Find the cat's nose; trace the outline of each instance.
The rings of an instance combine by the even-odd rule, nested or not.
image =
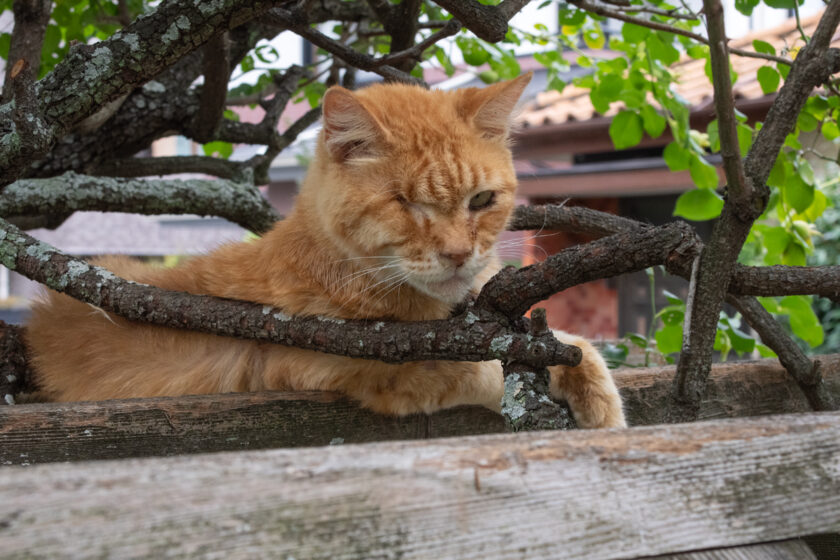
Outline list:
[[[461,266],[464,264],[471,254],[470,250],[463,252],[455,252],[441,253],[440,256],[445,260],[451,261],[454,264],[456,268]]]

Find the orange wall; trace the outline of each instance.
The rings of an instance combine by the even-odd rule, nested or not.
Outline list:
[[[618,293],[608,280],[598,280],[570,288],[533,307],[546,307],[548,322],[551,328],[572,332],[593,339],[618,337]],[[591,241],[591,237],[573,233],[550,231],[528,232],[534,236],[523,259],[523,265],[541,261],[547,256],[574,245]],[[575,206],[584,206],[606,212],[618,214],[618,200],[614,198],[569,200],[566,205]],[[531,200],[531,204],[541,204],[559,201],[539,199]]]

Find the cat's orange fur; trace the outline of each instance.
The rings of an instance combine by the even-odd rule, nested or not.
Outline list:
[[[254,301],[282,308],[292,314],[313,314],[348,318],[433,319],[446,317],[453,305],[497,271],[493,247],[513,208],[516,179],[507,143],[510,115],[530,75],[482,89],[431,91],[405,85],[376,85],[355,93],[335,87],[324,97],[324,126],[313,162],[291,215],[260,240],[229,245],[170,269],[154,268],[126,258],[104,258],[98,263],[126,278],[168,289]],[[425,362],[395,365],[133,323],[54,292],[33,308],[27,338],[37,382],[48,399],[64,401],[273,389],[342,391],[375,411],[398,414],[435,410],[459,404],[480,404],[498,410],[503,387],[500,363]],[[551,367],[553,396],[567,399],[582,427],[625,426],[620,399],[602,358],[586,340],[559,332],[560,339],[583,348],[583,360],[577,368]],[[486,207],[475,204],[486,200],[485,190],[495,193]]]

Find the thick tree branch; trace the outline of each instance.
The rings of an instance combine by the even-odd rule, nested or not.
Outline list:
[[[632,232],[618,234],[589,243],[566,249],[537,264],[519,269],[508,267],[502,270],[485,285],[477,302],[497,309],[510,318],[521,316],[528,308],[553,294],[575,285],[601,278],[607,278],[626,273],[640,270],[675,259],[692,258],[700,246],[699,240],[691,227],[684,222],[673,222],[662,226],[647,228]]]
[[[836,265],[832,266],[808,267],[800,266],[775,266],[755,267],[736,265],[729,288],[730,293],[737,295],[772,296],[789,295],[816,295],[829,298],[840,304],[840,266]]]
[[[224,0],[212,3],[196,3],[186,0],[168,0],[108,39],[93,45],[77,45],[71,48],[64,60],[37,85],[38,109],[30,118],[42,121],[37,142],[22,138],[20,130],[0,128],[0,185],[5,185],[17,179],[26,166],[45,155],[52,144],[74,125],[95,112],[105,104],[127,93],[160,73],[167,67],[205,42],[216,33],[244,24],[277,3],[269,0]],[[7,104],[0,107],[0,121],[12,111]]]
[[[473,0],[434,0],[437,4],[445,9],[464,24],[464,26],[480,38],[493,43],[503,40],[508,30],[508,21],[527,4],[530,0],[505,0],[497,6],[485,5]]]
[[[799,53],[781,91],[774,102],[742,168],[738,157],[737,138],[735,131],[734,104],[731,99],[731,84],[727,89],[729,73],[722,8],[719,0],[704,0],[709,31],[715,88],[715,104],[719,120],[728,124],[721,134],[721,142],[728,145],[725,156],[728,185],[728,194],[721,216],[715,223],[711,238],[701,254],[695,291],[692,295],[695,303],[674,381],[674,397],[677,403],[686,405],[683,411],[688,419],[693,419],[704,393],[709,372],[718,317],[739,253],[754,221],[763,212],[769,192],[765,183],[784,140],[795,124],[798,115],[813,88],[827,80],[835,68],[834,64],[823,67],[833,33],[840,21],[840,2],[831,2],[819,23],[813,40]]]
[[[816,410],[835,409],[836,404],[823,387],[818,363],[812,365],[791,339],[755,299],[744,294],[771,296],[818,294],[840,302],[840,266],[806,267],[779,266],[767,267],[751,267],[736,265],[731,278],[727,300],[735,306],[759,334],[764,342],[778,354],[783,365],[800,386]],[[571,231],[602,237],[615,233],[636,231],[651,227],[636,221],[586,208],[560,205],[522,206],[516,208],[508,229],[556,230]],[[670,260],[667,270],[688,279],[691,275],[692,261],[689,254]]]
[[[140,321],[166,327],[179,328],[294,346],[357,358],[376,359],[391,363],[430,360],[479,361],[499,359],[520,361],[538,367],[556,364],[576,365],[582,356],[579,349],[559,342],[551,334],[535,337],[492,310],[478,305],[468,307],[457,316],[447,320],[416,322],[381,322],[313,317],[290,317],[281,310],[258,304],[165,290],[124,280],[106,270],[70,256],[27,235],[0,219],[0,263],[55,290],[130,320]]]
[[[754,297],[746,296],[738,297],[728,296],[727,301],[737,309],[751,326],[759,335],[764,343],[777,354],[781,363],[800,387],[814,410],[838,410],[838,404],[827,389],[821,374],[819,360],[811,361],[777,322]]]
[[[127,212],[150,215],[169,214],[190,214],[219,216],[258,234],[267,232],[280,217],[256,188],[251,185],[222,180],[134,180],[85,176],[70,172],[61,176],[47,179],[30,179],[20,180],[8,186],[0,195],[0,217],[41,215],[68,216],[77,211],[98,211]]]
[[[720,126],[721,149],[727,183],[727,194],[720,218],[715,222],[711,238],[700,253],[687,302],[685,334],[674,381],[674,398],[678,403],[686,405],[687,417],[692,418],[705,392],[706,382],[711,369],[712,355],[719,317],[738,255],[754,220],[760,215],[766,202],[766,187],[760,190],[752,188],[751,178],[745,176],[740,154],[736,127],[735,108],[731,82],[723,10],[720,0],[704,0],[704,11],[707,19],[714,92],[714,103]]]

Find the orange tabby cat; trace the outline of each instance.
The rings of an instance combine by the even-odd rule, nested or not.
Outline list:
[[[514,206],[516,179],[507,143],[511,113],[531,75],[485,88],[435,92],[407,85],[375,85],[356,93],[334,86],[323,99],[324,126],[315,157],[291,215],[258,241],[228,245],[171,269],[154,268],[126,258],[104,258],[98,263],[126,278],[168,289],[254,301],[278,307],[292,314],[313,314],[347,318],[434,319],[447,317],[452,306],[482,284],[498,269],[493,247]],[[498,410],[503,389],[500,363],[425,362],[396,365],[129,322],[62,295],[52,293],[34,307],[27,337],[37,382],[47,399],[63,401],[274,389],[341,391],[377,412],[399,414],[431,411],[460,404],[479,404]],[[582,427],[625,426],[619,395],[599,353],[583,339],[558,332],[560,339],[583,348],[583,360],[577,368],[551,367],[551,389],[555,397],[566,399]]]

